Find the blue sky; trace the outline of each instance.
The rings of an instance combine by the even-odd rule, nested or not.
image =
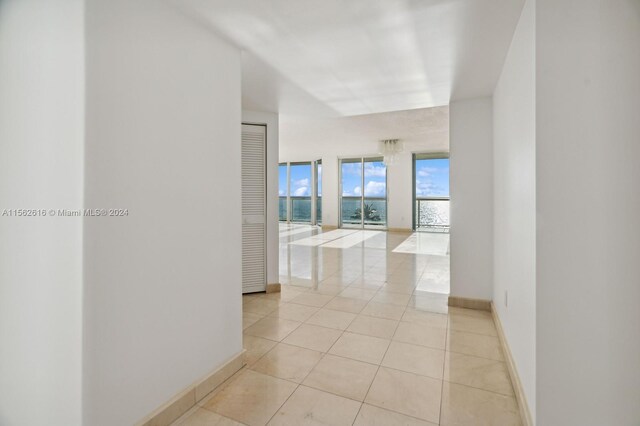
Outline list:
[[[290,173],[291,185],[290,183],[291,196],[304,196],[306,197],[311,196],[312,191],[311,184],[311,164],[297,165],[290,165]],[[287,186],[287,176],[286,165],[279,165],[279,196],[286,196]]]
[[[386,197],[386,168],[380,160],[375,162],[365,162],[364,167],[365,180],[364,185],[364,193],[365,197]],[[362,163],[342,163],[342,184],[343,196],[361,196],[363,191],[362,186]]]
[[[284,164],[283,165],[279,165],[279,196],[286,196],[287,186],[287,166],[288,165]]]
[[[418,197],[437,196],[449,197],[449,159],[426,159],[416,161],[416,194]]]
[[[436,196],[449,196],[449,159],[428,159],[416,161],[416,193],[417,197]],[[383,163],[379,162],[365,162],[365,197],[386,197],[386,168]],[[358,163],[342,163],[342,176],[343,196],[362,196],[362,184],[361,180],[362,164]],[[291,196],[311,196],[311,165],[291,165]],[[287,186],[287,174],[286,165],[279,165],[279,196],[286,196]],[[319,167],[319,183],[321,183],[321,167]],[[321,196],[321,184],[318,192]]]

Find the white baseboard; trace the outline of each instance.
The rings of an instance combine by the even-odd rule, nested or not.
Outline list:
[[[243,367],[244,350],[234,356],[222,366],[188,387],[176,395],[164,404],[136,424],[136,426],[168,426],[177,419],[193,407],[208,394],[234,374]]]
[[[491,301],[491,309],[492,315],[498,334],[507,366],[518,405],[521,419],[524,426],[533,426],[533,423],[529,408],[523,388],[516,367],[513,357],[507,342],[501,322],[494,305]]]
[[[469,298],[453,296],[449,296],[448,301],[448,306],[463,308],[478,310],[488,311],[492,311],[492,303],[490,300]]]

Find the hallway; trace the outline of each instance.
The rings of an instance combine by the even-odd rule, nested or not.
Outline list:
[[[449,267],[448,244],[443,248],[442,235],[395,233],[375,231],[339,230],[321,233],[317,228],[280,225],[280,266],[282,293],[252,293],[243,297],[244,342],[246,366],[175,423],[179,425],[439,425],[520,425],[518,410],[491,314],[486,312],[447,307]]]

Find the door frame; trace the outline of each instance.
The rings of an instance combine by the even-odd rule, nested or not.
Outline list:
[[[365,171],[365,167],[364,166],[366,162],[379,161],[384,163],[384,157],[378,154],[377,155],[361,156],[356,156],[338,157],[338,195],[339,199],[338,208],[338,220],[339,228],[352,229],[388,230],[388,201],[389,197],[388,178],[388,171],[389,167],[385,164],[385,195],[384,199],[385,203],[385,222],[383,226],[377,225],[366,225],[364,218],[364,201],[366,197],[364,193]],[[345,227],[342,221],[342,201],[343,197],[342,172],[342,168],[343,160],[357,160],[360,159],[361,169],[361,186],[360,206],[362,214],[360,225],[349,226]],[[359,163],[356,161],[349,161],[353,163]],[[368,197],[371,198],[378,198],[376,197]]]
[[[263,200],[264,216],[263,226],[264,230],[264,269],[263,286],[253,286],[249,288],[242,287],[242,294],[260,292],[266,291],[267,285],[267,276],[268,260],[267,242],[269,237],[267,224],[268,216],[267,212],[269,206],[267,193],[268,161],[268,125],[265,123],[258,123],[241,121],[241,126],[255,126],[264,127],[264,187],[263,192],[264,196]]]
[[[412,229],[414,232],[418,232],[417,223],[417,211],[416,178],[416,160],[443,159],[450,159],[450,152],[412,152]],[[448,199],[450,202],[450,197],[431,197],[435,200],[441,200]],[[450,179],[450,172],[449,170],[449,181]]]

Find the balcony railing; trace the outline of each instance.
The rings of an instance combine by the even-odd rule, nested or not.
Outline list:
[[[386,205],[386,198],[364,197],[364,225],[385,225],[387,220],[386,216],[387,212]],[[343,225],[362,225],[362,212],[361,197],[355,197],[343,196],[342,201],[341,216]]]
[[[286,221],[287,219],[287,197],[285,196],[280,196],[279,199],[279,220],[282,221]]]
[[[311,197],[300,197],[292,196],[290,199],[291,222],[296,222],[311,223]],[[279,221],[287,221],[287,196],[279,196]],[[321,223],[321,216],[322,212],[321,201],[321,197],[318,196],[316,206],[316,217],[317,223]]]
[[[416,230],[427,230],[444,232],[448,232],[450,225],[450,197],[427,197],[423,198],[416,198]]]
[[[302,222],[311,223],[311,197],[294,197],[290,197],[291,219],[289,219],[293,222]]]

